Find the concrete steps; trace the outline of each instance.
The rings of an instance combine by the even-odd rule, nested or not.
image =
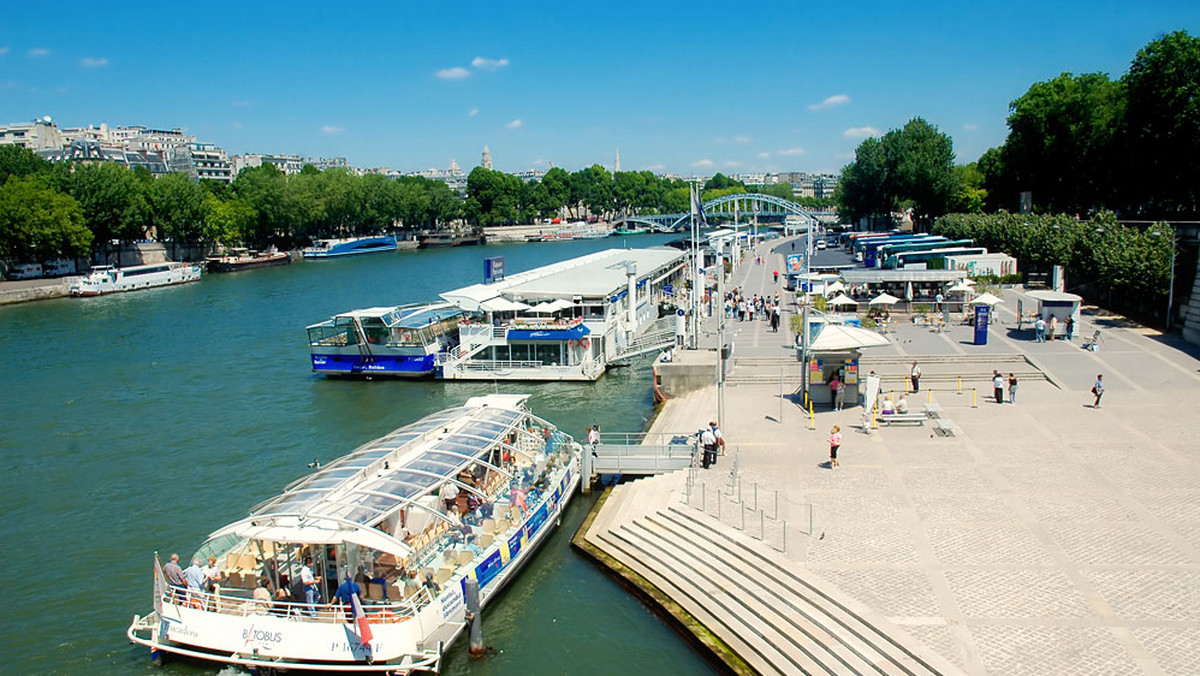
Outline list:
[[[760,674],[870,674],[874,676],[919,676],[960,673],[955,667],[921,646],[911,646],[911,640],[882,618],[772,550],[768,546],[679,503],[679,494],[686,479],[684,471],[617,485],[586,535],[588,541],[633,570],[686,609]]]

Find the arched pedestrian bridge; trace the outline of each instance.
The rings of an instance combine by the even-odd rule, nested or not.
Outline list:
[[[837,216],[831,212],[813,212],[794,202],[776,196],[757,193],[735,193],[720,196],[704,202],[702,208],[707,217],[726,217],[730,218],[753,217],[779,217],[799,216],[805,224]],[[644,227],[663,232],[679,231],[688,226],[689,213],[634,215],[616,217],[611,223],[616,227]]]

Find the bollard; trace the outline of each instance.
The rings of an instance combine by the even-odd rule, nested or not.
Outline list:
[[[480,601],[479,594],[479,582],[473,577],[468,576],[464,580],[464,584],[466,612],[466,618],[469,623],[469,653],[472,658],[481,657],[485,652],[482,630]]]
[[[932,393],[932,389],[928,389],[930,390],[927,390],[928,394],[928,403],[932,403],[933,402]]]
[[[908,393],[912,391],[911,377],[906,375],[905,380],[905,393]]]
[[[815,430],[815,417],[811,401],[809,403],[809,411],[808,411],[810,418],[810,430]]]
[[[962,393],[962,379],[960,375],[957,379],[958,384],[957,387],[957,394],[961,395]]]
[[[972,408],[977,408],[977,389],[972,387]]]

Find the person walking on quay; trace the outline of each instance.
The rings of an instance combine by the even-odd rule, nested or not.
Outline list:
[[[598,429],[590,425],[587,429],[587,438],[593,458],[597,456],[596,450],[599,443],[599,434]]]
[[[1055,315],[1051,315],[1048,325],[1048,331],[1047,340],[1052,341],[1054,340],[1056,331],[1058,324],[1058,320]]]
[[[773,307],[771,314],[771,324],[772,332],[777,333],[780,324],[781,318],[780,311],[778,305]]]
[[[837,454],[841,443],[842,437],[839,425],[834,425],[831,430],[829,439],[830,457],[830,469],[839,467]]]
[[[1018,386],[1018,380],[1014,374],[1010,372],[1008,379],[1009,404],[1015,404],[1015,400]]]
[[[1102,379],[1102,374],[1098,374],[1095,382],[1091,389],[1091,393],[1095,396],[1093,408],[1098,410],[1101,406],[1101,399],[1104,393],[1104,387]]]
[[[1002,375],[997,370],[993,370],[993,377],[994,397],[997,404],[1003,404],[1003,397],[1005,381]]]
[[[1068,315],[1064,322],[1065,328],[1066,338],[1068,342],[1072,341],[1073,337],[1074,328],[1075,322],[1072,316]]]
[[[910,372],[910,376],[912,387],[912,392],[915,393],[919,392],[919,380],[921,376],[921,370],[917,362],[913,360]]]
[[[699,432],[699,439],[702,449],[702,465],[703,469],[707,469],[715,462],[717,445],[716,438],[711,428],[705,428]]]
[[[1046,321],[1043,317],[1039,316],[1035,322],[1035,328],[1036,342],[1045,342]]]
[[[725,455],[726,444],[722,433],[716,421],[710,421],[709,428],[713,434],[717,447],[717,455]],[[713,464],[716,465],[716,458],[714,455]]]
[[[844,378],[837,378],[837,388],[834,394],[834,407],[836,411],[842,411],[844,406],[846,386]]]
[[[837,374],[834,374],[829,381],[830,400],[831,410],[837,410],[837,393],[841,387],[842,384]]]

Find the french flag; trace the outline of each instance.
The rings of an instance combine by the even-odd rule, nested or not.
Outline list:
[[[351,599],[353,615],[353,619],[357,627],[359,638],[364,645],[369,647],[369,643],[373,640],[373,634],[357,593],[351,593]]]

